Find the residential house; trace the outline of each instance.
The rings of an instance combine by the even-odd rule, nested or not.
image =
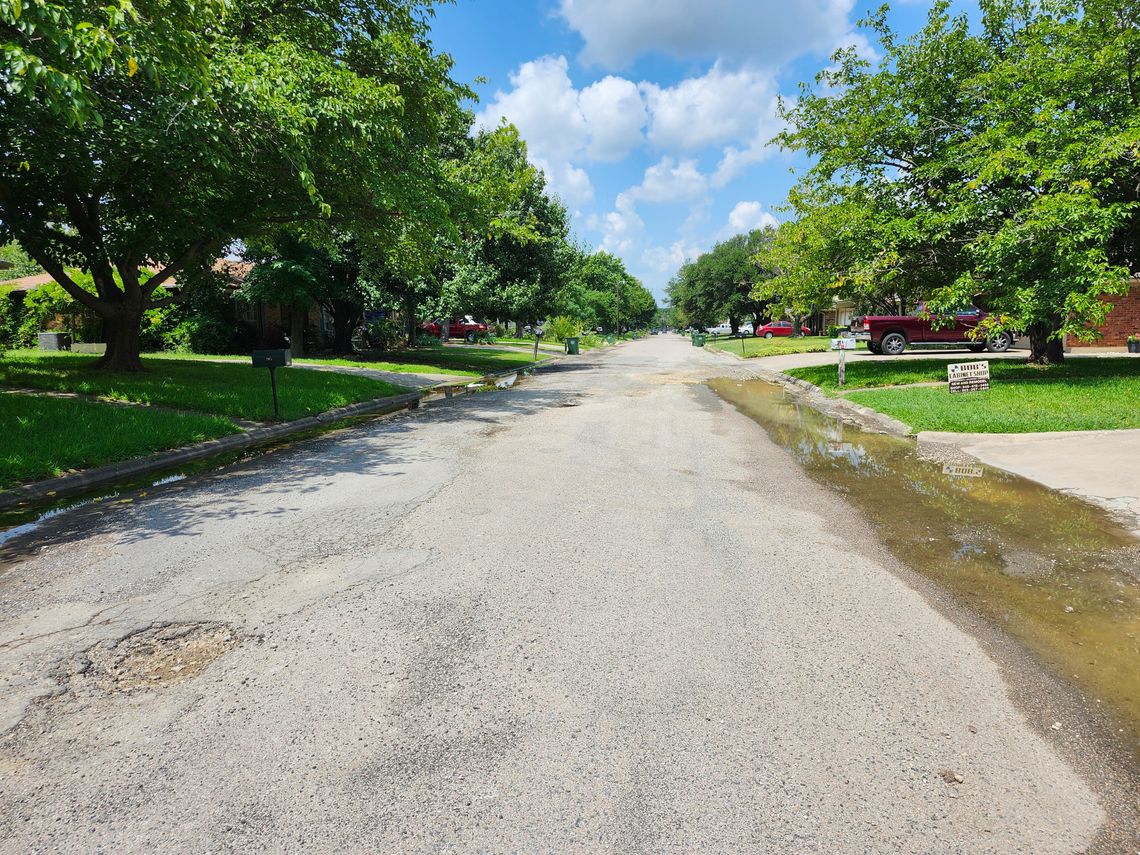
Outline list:
[[[1128,293],[1123,295],[1104,295],[1101,299],[1106,302],[1114,304],[1104,323],[1100,328],[1101,338],[1090,342],[1080,342],[1070,338],[1067,343],[1074,348],[1093,346],[1125,346],[1129,335],[1140,334],[1140,275],[1130,279]]]

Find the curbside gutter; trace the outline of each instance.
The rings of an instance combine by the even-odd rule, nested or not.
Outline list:
[[[818,386],[805,380],[777,371],[756,364],[754,370],[756,378],[781,385],[804,399],[810,406],[827,414],[839,417],[855,418],[875,430],[885,433],[906,437],[914,436],[915,432],[911,426],[875,410],[838,397],[827,396]]]
[[[292,435],[327,426],[343,419],[367,415],[383,415],[405,409],[417,409],[423,393],[414,392],[360,402],[297,420],[254,429],[238,434],[146,456],[104,465],[77,473],[36,482],[0,492],[0,510],[12,508],[24,502],[58,498],[125,481],[151,473],[202,460],[210,457],[260,446]]]

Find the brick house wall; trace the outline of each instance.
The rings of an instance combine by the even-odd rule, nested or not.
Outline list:
[[[1127,295],[1101,297],[1106,302],[1112,302],[1114,306],[1101,327],[1102,339],[1090,342],[1081,342],[1070,340],[1071,347],[1096,346],[1125,346],[1128,335],[1140,333],[1140,278],[1135,278],[1130,281],[1130,289]]]

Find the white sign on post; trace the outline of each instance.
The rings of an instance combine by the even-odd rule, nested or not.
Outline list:
[[[948,364],[948,381],[950,393],[962,393],[974,391],[982,391],[990,389],[990,370],[988,361]]]
[[[855,350],[857,345],[857,340],[852,337],[847,338],[834,338],[830,340],[830,350]]]

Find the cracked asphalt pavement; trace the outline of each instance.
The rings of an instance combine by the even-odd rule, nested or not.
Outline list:
[[[900,579],[870,531],[840,497],[807,480],[762,430],[697,382],[734,369],[676,336],[662,336],[562,363],[507,392],[468,396],[331,434],[158,489],[65,512],[0,548],[0,852],[405,852],[409,853],[1076,852],[1089,848],[1106,816],[1097,796],[1015,707],[997,666],[978,643]]]

